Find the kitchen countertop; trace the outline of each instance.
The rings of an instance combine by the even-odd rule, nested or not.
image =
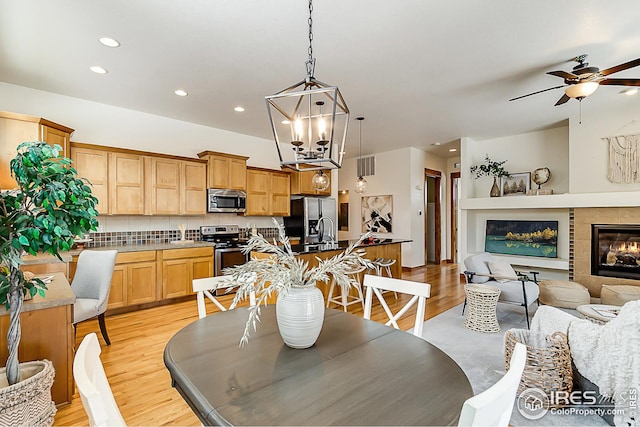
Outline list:
[[[29,265],[50,264],[63,262],[67,263],[71,261],[72,256],[69,252],[61,253],[62,262],[55,256],[51,254],[47,253],[40,253],[36,256],[31,255],[27,254],[22,257],[23,265]]]
[[[293,252],[297,254],[303,254],[318,253],[330,251],[336,251],[345,250],[355,240],[341,240],[335,243],[315,244],[305,244],[291,245]],[[363,243],[358,247],[364,248],[373,246],[377,246],[410,242],[413,240],[407,239],[374,239],[373,243]]]
[[[52,281],[46,285],[45,296],[44,298],[36,294],[31,300],[24,301],[22,308],[22,312],[26,312],[50,308],[56,307],[64,305],[74,304],[76,299],[74,292],[72,291],[68,281],[63,273],[54,273],[50,274],[39,274],[35,276],[41,278],[53,276]],[[0,316],[8,314],[4,306],[0,306]]]
[[[199,241],[194,241],[194,242],[182,244],[162,243],[139,244],[131,245],[105,246],[85,248],[83,249],[74,249],[65,253],[71,256],[79,255],[79,253],[86,249],[91,250],[116,250],[121,253],[128,252],[155,251],[159,250],[180,249],[189,248],[212,247],[216,246],[213,242]]]

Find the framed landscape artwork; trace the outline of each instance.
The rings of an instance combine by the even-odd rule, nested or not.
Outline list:
[[[485,243],[485,251],[498,254],[517,255],[551,258],[557,258],[558,221],[511,220],[486,220]]]
[[[516,173],[512,174],[508,177],[501,177],[500,182],[500,196],[526,195],[530,188],[531,176],[531,172],[526,172],[524,173]]]
[[[362,197],[362,232],[366,232],[371,231],[377,233],[392,233],[392,209],[393,211],[392,195],[383,195],[381,196],[368,196]]]

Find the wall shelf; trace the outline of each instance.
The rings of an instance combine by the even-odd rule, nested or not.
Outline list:
[[[509,263],[513,266],[520,266],[533,269],[537,268],[546,269],[568,271],[569,269],[569,260],[562,258],[549,258],[533,257],[509,255],[497,254],[493,253],[491,254],[497,261]]]
[[[534,208],[542,209],[563,208],[598,207],[635,207],[640,205],[640,201],[637,196],[637,192],[610,192],[606,193],[570,193],[549,195],[527,196],[513,196],[490,198],[468,198],[460,200],[460,209],[465,210],[521,209]]]

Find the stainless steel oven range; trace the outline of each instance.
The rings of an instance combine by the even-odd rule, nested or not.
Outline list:
[[[248,255],[243,255],[241,246],[246,242],[240,238],[239,227],[236,225],[217,225],[213,226],[200,226],[201,239],[204,241],[214,242],[214,276],[221,276],[224,268],[244,264],[248,259]]]

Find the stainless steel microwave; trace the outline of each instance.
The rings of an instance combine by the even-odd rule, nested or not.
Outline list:
[[[246,194],[244,191],[236,190],[212,189],[207,189],[207,212],[213,213],[226,212],[243,213],[246,209]]]

